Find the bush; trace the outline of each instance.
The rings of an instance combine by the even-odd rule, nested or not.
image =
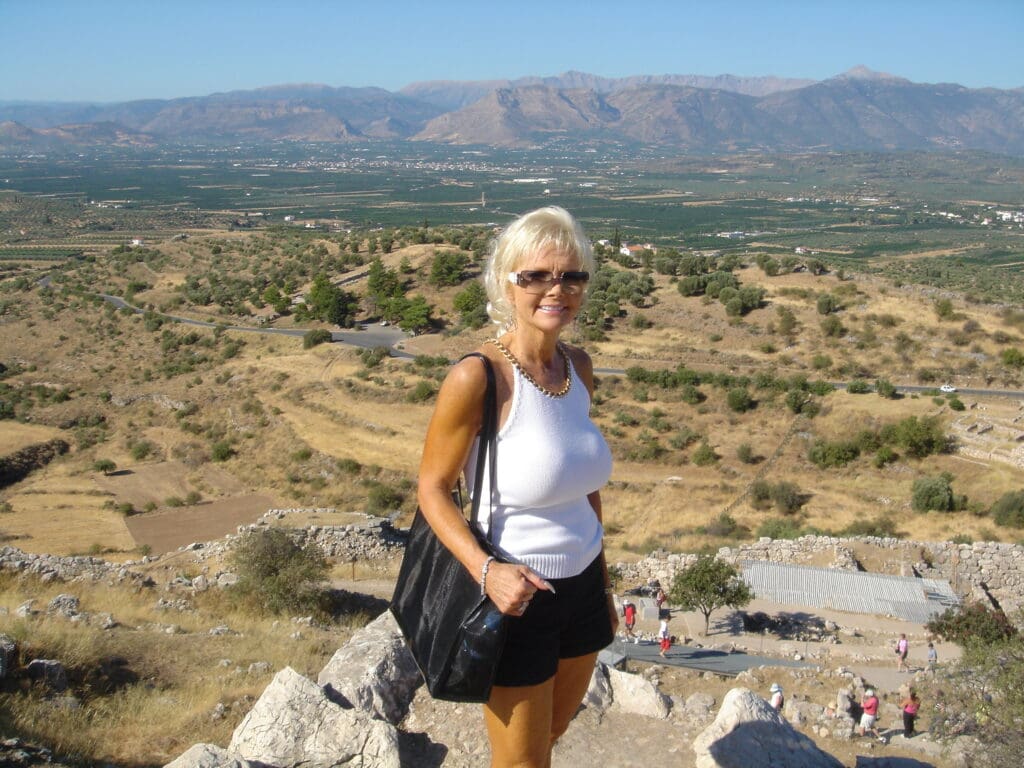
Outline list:
[[[376,516],[386,515],[400,508],[405,499],[405,494],[399,490],[380,482],[373,482],[370,486],[367,501],[367,512]]]
[[[875,390],[880,397],[887,399],[895,399],[897,395],[897,388],[889,381],[885,379],[878,379],[875,383]]]
[[[705,526],[701,526],[696,529],[697,533],[704,535],[718,537],[728,537],[738,532],[741,528],[735,519],[726,513],[721,513],[717,518]]]
[[[332,336],[331,332],[325,329],[314,329],[305,333],[303,337],[303,349],[309,349],[324,343],[328,343],[332,341]]]
[[[431,399],[435,394],[435,388],[431,383],[425,380],[420,380],[407,396],[407,401],[415,403],[420,403]]]
[[[883,438],[890,438],[910,456],[916,458],[921,458],[946,450],[947,438],[937,417],[926,417],[919,419],[915,416],[911,416],[894,425],[891,429],[883,430]]]
[[[133,459],[139,461],[143,460],[149,456],[155,451],[156,447],[152,442],[145,440],[136,443],[131,447],[130,452]]]
[[[1018,633],[1016,629],[1003,612],[989,608],[980,603],[975,602],[948,609],[942,614],[928,622],[925,626],[927,631],[944,639],[962,645],[988,645],[1016,637]]]
[[[234,449],[228,441],[217,441],[211,447],[211,457],[214,461],[221,462],[226,461],[232,457],[235,453]]]
[[[753,482],[750,486],[749,492],[753,506],[760,508],[766,507],[771,498],[772,488],[771,484],[767,480],[759,479]]]
[[[852,394],[864,394],[870,392],[870,386],[866,381],[859,379],[853,379],[847,386],[847,391]]]
[[[759,537],[766,537],[774,539],[795,539],[802,535],[802,531],[800,526],[795,520],[784,518],[775,518],[763,522],[757,529],[756,534]]]
[[[991,508],[990,513],[997,524],[1005,527],[1024,528],[1024,491],[1012,491],[1003,495]]]
[[[753,406],[753,400],[746,388],[741,387],[730,389],[727,395],[727,403],[729,408],[735,412],[742,413],[750,410]]]
[[[939,476],[920,478],[913,481],[912,494],[912,508],[917,512],[936,511],[952,511],[954,507],[954,497],[949,478],[943,474]]]
[[[778,512],[785,514],[792,514],[799,510],[803,504],[803,496],[798,486],[794,483],[786,481],[781,481],[772,487],[770,494],[772,500]]]
[[[743,443],[737,446],[736,453],[738,460],[745,464],[751,464],[755,463],[756,459],[752,446],[746,443]]]
[[[885,538],[901,538],[902,534],[897,531],[895,521],[888,517],[879,517],[872,520],[861,520],[855,521],[844,528],[840,533],[846,536],[869,536]]]
[[[697,466],[706,466],[714,463],[718,461],[719,457],[711,446],[704,440],[695,450],[690,460]]]
[[[247,532],[238,540],[229,558],[232,566],[240,579],[231,589],[233,593],[255,610],[277,614],[284,612],[305,613],[322,608],[325,594],[320,586],[330,569],[319,547],[312,543],[301,547],[286,530],[281,528],[267,528]]]
[[[810,447],[808,456],[809,460],[820,468],[831,468],[842,467],[858,458],[860,451],[856,443],[845,441],[838,441],[830,442],[822,440],[818,440]]]

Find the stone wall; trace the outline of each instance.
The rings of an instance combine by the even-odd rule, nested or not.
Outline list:
[[[802,565],[815,565],[852,570],[862,570],[854,552],[856,545],[866,545],[886,556],[885,573],[949,581],[955,592],[965,599],[980,600],[997,604],[1009,613],[1024,607],[1024,545],[990,542],[958,544],[948,542],[920,542],[878,537],[843,538],[823,536],[807,536],[792,540],[775,540],[764,537],[755,543],[720,549],[716,556],[735,565],[747,559]],[[638,562],[616,564],[627,586],[644,583],[656,578],[664,586],[670,584],[676,572],[696,562],[697,556],[655,552]]]

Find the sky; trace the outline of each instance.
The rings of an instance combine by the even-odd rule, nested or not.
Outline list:
[[[394,91],[410,83],[428,80],[485,80],[554,75],[571,70],[609,77],[645,74],[734,75],[826,79],[859,65],[924,83],[955,82],[969,87],[1024,88],[1024,0],[731,0],[674,1],[536,0],[451,0],[334,0],[277,0],[0,0],[0,100],[113,102],[147,98],[166,99],[289,83],[320,83],[332,86],[375,86]]]

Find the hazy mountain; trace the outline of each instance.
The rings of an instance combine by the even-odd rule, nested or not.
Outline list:
[[[497,89],[513,89],[536,85],[563,90],[584,89],[606,94],[643,86],[672,85],[722,90],[754,96],[763,96],[774,92],[804,87],[816,82],[812,80],[769,77],[739,77],[732,75],[707,76],[695,75],[643,75],[618,78],[607,78],[575,71],[571,71],[550,77],[526,77],[513,80],[478,81],[431,81],[414,83],[402,88],[400,92],[448,111],[457,110],[470,105]]]
[[[523,147],[552,141],[589,139],[671,146],[693,152],[759,149],[768,151],[847,150],[935,150],[965,148],[1024,155],[1024,90],[970,89],[954,84],[921,84],[860,66],[826,81],[811,82],[766,78],[709,77],[678,75],[603,78],[573,71],[549,78],[524,78],[506,83],[489,81],[416,83],[396,94],[379,88],[335,88],[318,84],[285,85],[172,100],[144,100],[115,104],[58,104],[0,103],[0,121],[14,122],[0,130],[0,146],[17,150],[93,144],[136,144],[171,141],[357,141],[380,138]]]

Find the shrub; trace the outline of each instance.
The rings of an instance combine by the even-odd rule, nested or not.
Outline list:
[[[779,512],[783,514],[792,514],[799,510],[803,504],[803,497],[799,488],[794,482],[782,481],[772,487],[770,494],[772,501]]]
[[[852,394],[864,394],[870,392],[870,387],[868,383],[861,379],[853,379],[847,386],[847,391]]]
[[[702,441],[692,455],[691,460],[696,466],[706,466],[714,463],[718,461],[719,457],[711,446],[706,441]]]
[[[914,415],[898,423],[890,430],[883,430],[883,437],[889,437],[911,457],[920,458],[944,451],[947,443],[947,438],[937,417],[926,417],[919,419]]]
[[[879,396],[888,399],[895,399],[897,395],[897,389],[891,382],[885,379],[878,379],[875,383],[875,390]]]
[[[154,452],[156,447],[151,441],[143,440],[132,445],[130,452],[132,458],[138,461],[144,460]]]
[[[997,524],[1005,527],[1024,528],[1024,491],[1012,491],[1005,494],[992,505],[990,513]]]
[[[405,494],[390,485],[374,481],[370,486],[367,501],[367,512],[376,516],[386,515],[400,508],[405,499]]]
[[[229,442],[225,441],[217,441],[211,447],[211,457],[214,461],[221,462],[226,461],[234,455],[235,451]]]
[[[978,602],[974,602],[946,610],[943,614],[929,621],[925,626],[927,631],[944,639],[961,645],[992,644],[1015,637],[1019,633],[1003,612],[989,608]]]
[[[883,446],[878,449],[873,458],[872,463],[875,468],[880,468],[896,460],[897,454],[888,446]]]
[[[434,386],[428,381],[424,380],[420,380],[415,387],[411,390],[407,396],[408,402],[419,403],[424,402],[431,399],[435,394]]]
[[[931,477],[919,478],[913,482],[912,493],[912,506],[915,511],[923,512],[930,511],[952,511],[954,507],[954,497],[949,477],[945,475]]]
[[[878,517],[872,520],[857,520],[847,526],[841,532],[842,535],[851,536],[867,536],[896,538],[900,538],[901,534],[897,531],[895,522],[892,518],[886,517]]]
[[[281,528],[266,528],[247,532],[239,539],[230,555],[231,564],[238,576],[238,582],[231,588],[233,593],[255,610],[277,614],[284,612],[307,612],[322,607],[324,591],[320,587],[330,568],[320,549],[314,544],[300,546],[288,532]]]
[[[752,464],[757,460],[751,445],[747,443],[743,443],[737,446],[736,453],[738,460],[745,464]]]
[[[816,370],[823,370],[832,367],[833,362],[830,356],[826,354],[815,354],[812,359],[812,367]]]
[[[314,329],[305,333],[303,337],[303,349],[309,349],[324,343],[328,343],[332,341],[332,336],[331,332],[325,329]]]
[[[753,400],[746,388],[740,387],[729,389],[727,396],[727,403],[729,408],[735,412],[742,413],[750,410],[753,406]]]
[[[721,513],[717,518],[705,526],[701,526],[696,529],[697,533],[704,535],[719,537],[728,537],[738,532],[740,528],[736,520],[726,513]]]
[[[799,524],[795,520],[784,518],[776,518],[762,522],[755,533],[759,537],[766,537],[774,539],[795,539],[802,535],[802,531]]]
[[[765,507],[771,498],[772,486],[768,481],[762,479],[758,479],[751,484],[749,492],[753,505],[758,508]]]
[[[838,441],[830,442],[823,440],[817,440],[809,450],[808,457],[810,461],[820,468],[831,468],[842,467],[858,458],[860,450],[855,443],[846,441]]]

